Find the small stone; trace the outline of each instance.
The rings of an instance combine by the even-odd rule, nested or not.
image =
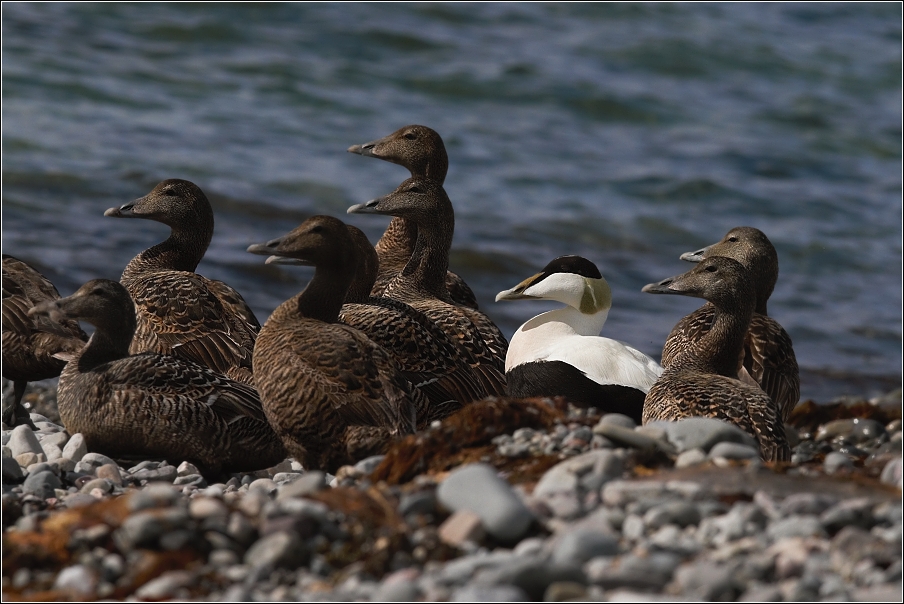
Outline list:
[[[873,509],[875,502],[866,497],[842,500],[824,512],[820,517],[820,521],[827,531],[835,533],[845,527],[852,526],[869,529],[876,523],[873,514]]]
[[[712,459],[720,458],[734,460],[759,459],[760,456],[758,448],[733,442],[719,442],[712,447],[709,453],[709,458]]]
[[[279,486],[277,498],[278,500],[291,497],[304,497],[327,488],[326,478],[324,473],[319,471],[311,471],[303,474],[297,479],[289,483],[285,483]]]
[[[668,524],[672,524],[682,528],[687,526],[700,524],[701,515],[698,507],[692,503],[680,500],[663,503],[648,510],[644,517],[644,523],[649,529],[654,530],[664,526]]]
[[[373,601],[392,602],[413,602],[418,600],[420,593],[416,581],[421,573],[415,568],[408,567],[390,574],[385,577],[374,594]]]
[[[223,502],[218,499],[207,497],[195,497],[190,500],[189,505],[189,515],[193,518],[201,520],[211,517],[221,517],[226,518],[229,514],[229,510]]]
[[[113,484],[111,481],[104,478],[97,478],[87,482],[79,491],[83,493],[90,493],[95,489],[100,489],[103,493],[107,493],[111,492],[113,488]]]
[[[184,460],[177,468],[177,476],[183,477],[191,475],[199,475],[200,473],[198,469],[195,465],[190,463]]]
[[[435,492],[431,491],[420,491],[405,494],[401,497],[398,508],[398,512],[404,516],[411,514],[420,515],[436,513],[436,497]]]
[[[140,470],[131,474],[132,479],[140,481],[145,480],[149,482],[165,482],[172,483],[177,476],[177,468],[171,465],[167,465],[153,469]]]
[[[98,580],[97,575],[87,567],[79,564],[64,568],[58,575],[54,583],[54,589],[65,591],[70,591],[85,595],[93,594],[97,586]]]
[[[581,601],[587,599],[588,591],[586,586],[580,583],[563,581],[558,581],[550,584],[545,591],[543,601],[548,602]]]
[[[509,484],[501,479],[493,467],[485,464],[471,464],[454,469],[437,490],[437,499],[446,507],[454,511],[469,510],[479,515],[487,532],[502,541],[514,541],[523,536],[533,521],[533,515],[513,491]]]
[[[259,478],[251,483],[248,488],[249,492],[254,491],[260,491],[269,495],[270,494],[276,492],[278,487],[272,479],[268,478]]]
[[[107,479],[112,484],[118,486],[123,486],[123,479],[119,467],[115,464],[105,464],[98,467],[96,472],[97,478]]]
[[[852,460],[845,454],[833,451],[826,455],[823,466],[824,470],[827,474],[833,474],[839,471],[852,469],[854,466]]]
[[[819,515],[836,503],[837,499],[832,496],[814,493],[797,493],[787,496],[779,507],[779,516],[784,517],[795,515]]]
[[[813,536],[823,538],[827,536],[826,532],[823,528],[818,518],[811,516],[792,516],[770,524],[767,529],[767,536],[774,541],[791,537],[808,537]]]
[[[91,473],[95,473],[96,468],[107,464],[116,465],[115,461],[106,455],[92,452],[88,452],[81,457],[79,463],[92,469]]]
[[[546,471],[534,489],[531,496],[544,502],[557,517],[569,519],[579,516],[584,510],[584,503],[587,495],[592,493],[594,502],[598,499],[599,488],[606,482],[620,476],[624,469],[622,458],[613,451],[605,449],[591,451],[559,463]]]
[[[465,542],[469,542],[479,543],[485,535],[480,516],[468,510],[460,510],[455,512],[440,525],[438,532],[440,539],[444,542],[455,547],[461,547]]]
[[[135,597],[145,600],[160,600],[176,598],[180,595],[180,591],[196,582],[192,572],[181,570],[173,570],[166,572],[142,585],[135,593]]]
[[[21,468],[16,460],[12,458],[4,457],[2,459],[2,483],[4,484],[21,482],[24,477]]]
[[[128,517],[114,534],[114,538],[122,551],[128,551],[135,547],[152,546],[165,534],[186,528],[189,519],[187,511],[179,508],[158,508],[145,510],[135,513]]]
[[[13,429],[7,444],[13,456],[16,457],[25,453],[43,454],[43,450],[39,441],[33,430],[26,424],[22,424]]]
[[[239,563],[239,558],[237,553],[231,549],[215,549],[210,552],[208,559],[209,564],[216,567],[228,567]]]
[[[201,474],[189,474],[182,476],[177,476],[173,482],[174,485],[185,486],[193,486],[199,488],[204,488],[207,486],[207,482]]]
[[[512,585],[479,586],[475,585],[466,585],[455,590],[448,601],[455,602],[521,602],[530,600],[524,591],[517,587]]]
[[[15,459],[20,467],[26,468],[38,463],[46,462],[46,457],[43,453],[37,454],[28,452],[15,456]]]
[[[134,512],[145,509],[174,505],[179,499],[179,495],[170,485],[157,483],[155,484],[150,484],[146,487],[134,493],[130,498],[128,502],[130,510]]]
[[[615,556],[619,553],[618,541],[614,536],[597,531],[585,531],[575,530],[564,534],[558,540],[554,548],[551,559],[554,564],[573,566],[581,566],[592,558],[603,556]]]
[[[611,424],[620,426],[632,430],[637,427],[636,422],[630,417],[626,415],[618,413],[607,413],[600,418],[598,424]]]
[[[681,453],[676,457],[675,466],[678,469],[700,464],[707,461],[707,454],[702,449],[696,448],[692,448]]]
[[[368,457],[356,463],[354,467],[359,473],[366,475],[370,474],[378,467],[385,457],[385,455],[377,455]]]
[[[758,443],[752,436],[736,426],[725,421],[712,418],[700,417],[692,417],[673,422],[669,422],[666,429],[669,440],[677,447],[680,453],[690,449],[698,448],[708,452],[714,445],[720,442],[733,442],[748,445],[758,449]]]
[[[900,456],[891,460],[884,467],[880,477],[881,482],[900,488],[904,487],[904,465]]]
[[[631,429],[612,423],[604,423],[600,422],[593,429],[594,433],[603,436],[616,443],[621,445],[643,450],[648,450],[659,449],[669,453],[673,452],[672,447],[666,442],[660,441]]]
[[[299,479],[303,474],[295,472],[281,472],[274,475],[272,479],[277,483],[280,487],[284,485],[295,481]]]
[[[71,460],[77,463],[82,460],[83,456],[88,453],[87,445],[83,435],[80,433],[75,433],[69,440],[63,449],[63,457]]]
[[[53,461],[62,458],[62,450],[57,445],[50,443],[46,443],[41,446],[44,450],[45,455],[48,461]]]
[[[44,471],[31,474],[25,479],[23,486],[23,493],[28,494],[32,494],[43,499],[55,496],[55,489],[60,488],[62,484],[59,478],[51,471]]]
[[[93,497],[91,495],[79,492],[71,494],[65,497],[63,501],[67,508],[72,509],[82,507],[96,503],[97,500]]]
[[[62,449],[68,441],[69,437],[67,433],[62,431],[39,435],[40,444],[43,448],[50,444],[54,445]]]
[[[63,476],[67,472],[72,472],[75,468],[76,462],[64,457],[54,460],[51,464],[56,467],[56,472]]]
[[[281,532],[274,532],[260,539],[251,546],[246,553],[244,559],[245,564],[257,568],[296,568],[307,561],[308,553],[298,536],[293,533]]]

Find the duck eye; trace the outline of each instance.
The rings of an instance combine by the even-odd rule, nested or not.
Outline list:
[[[740,239],[737,238],[739,237],[733,236],[728,239],[729,242],[736,242]]]
[[[416,185],[412,185],[408,190],[409,192],[416,193],[422,193],[422,189],[418,186]]]
[[[320,233],[323,231],[323,227],[319,225],[317,225],[312,228],[312,232],[315,233]]]
[[[415,140],[417,137],[415,133],[413,132],[408,132],[403,135],[404,139],[411,140]]]
[[[715,272],[717,271],[717,267],[710,265],[711,266],[708,266],[704,269],[708,272]]]

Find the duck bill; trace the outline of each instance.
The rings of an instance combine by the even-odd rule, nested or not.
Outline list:
[[[135,207],[143,201],[146,197],[143,197],[132,201],[117,208],[117,207],[107,209],[104,213],[104,217],[131,218],[144,218],[145,216],[135,213]]]
[[[706,253],[711,246],[692,252],[687,252],[680,255],[680,260],[696,263],[700,262],[706,257]]]
[[[64,304],[67,298],[57,300],[52,300],[43,302],[29,309],[27,314],[31,317],[47,317],[54,323],[59,323],[68,318],[64,309]],[[49,328],[43,330],[51,331]]]
[[[265,260],[265,264],[295,265],[298,266],[314,266],[311,262],[301,259],[275,255],[271,255]]]
[[[524,294],[524,291],[536,282],[544,273],[538,273],[521,282],[513,288],[499,292],[496,296],[495,300],[496,302],[506,300],[508,301],[530,299],[539,299],[535,296]]]
[[[669,278],[656,283],[652,283],[644,286],[641,291],[646,293],[659,294],[663,294],[682,295],[696,297],[697,295],[696,291],[685,282],[687,273]]]
[[[347,214],[386,214],[386,212],[381,210],[380,203],[383,200],[382,196],[381,198],[377,198],[361,204],[357,204],[352,206],[347,209]]]
[[[346,152],[367,156],[380,158],[381,157],[376,148],[385,141],[386,137],[363,144],[354,145],[348,148]]]

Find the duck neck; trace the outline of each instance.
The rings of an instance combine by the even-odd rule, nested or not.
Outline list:
[[[416,245],[417,233],[417,225],[413,222],[400,217],[393,217],[385,232],[375,246],[379,259],[380,272],[392,271],[393,274],[398,274],[409,260]]]
[[[593,314],[586,314],[570,306],[561,308],[543,313],[529,320],[522,326],[521,331],[527,331],[536,329],[540,331],[554,331],[584,336],[598,336],[606,321],[609,309],[605,309]]]
[[[206,252],[212,237],[212,231],[201,234],[180,229],[173,229],[169,237],[164,241],[138,254],[126,267],[122,276],[122,282],[152,272],[167,270],[194,272]]]
[[[727,308],[714,303],[715,314],[710,330],[673,364],[683,369],[688,368],[707,373],[713,373],[737,379],[739,363],[744,346],[746,335],[754,309],[754,300],[747,298],[741,307]]]
[[[445,301],[451,301],[446,285],[446,274],[448,270],[448,259],[454,231],[454,216],[450,203],[446,203],[443,209],[432,216],[431,224],[421,223],[416,226],[417,236],[415,246],[410,258],[401,273],[402,278],[414,283],[428,294]]]
[[[130,308],[127,315],[115,325],[98,326],[95,331],[77,357],[77,365],[80,372],[87,372],[103,364],[124,358],[129,356],[129,349],[136,325],[134,311]]]
[[[294,310],[303,317],[330,323],[337,322],[340,311],[353,278],[354,272],[339,270],[335,267],[328,267],[318,266],[312,279],[304,290],[299,294],[295,296]]]

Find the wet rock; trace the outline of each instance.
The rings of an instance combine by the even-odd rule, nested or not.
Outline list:
[[[506,541],[517,540],[525,534],[533,520],[533,515],[513,491],[508,483],[499,478],[495,469],[485,464],[472,464],[455,469],[437,489],[438,501],[452,511],[469,510],[479,515],[487,532],[499,539]]]

